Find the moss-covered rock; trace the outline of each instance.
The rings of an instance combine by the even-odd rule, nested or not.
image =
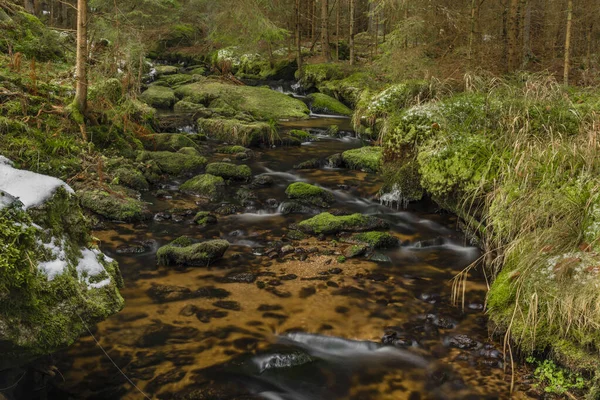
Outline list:
[[[230,245],[226,240],[212,240],[200,243],[194,243],[190,238],[182,237],[161,248],[157,251],[158,264],[168,266],[172,265],[187,266],[208,266],[222,258]]]
[[[309,132],[302,130],[291,130],[288,134],[292,137],[296,138],[302,141],[302,142],[306,142],[310,141],[313,137]]]
[[[186,147],[191,147],[199,150],[202,142],[206,140],[205,136],[201,134],[169,133],[161,133],[157,134],[150,134],[143,137],[142,140],[143,145],[146,150],[155,151],[177,151]]]
[[[141,151],[137,157],[137,161],[143,163],[154,163],[160,171],[165,174],[176,175],[182,175],[198,169],[206,165],[207,161],[204,157],[196,155],[189,155],[180,153],[176,153],[164,151],[153,152],[147,151]]]
[[[349,150],[343,153],[342,156],[344,163],[348,168],[352,169],[363,170],[369,172],[376,172],[380,170],[383,156],[382,148],[378,147],[364,147],[359,149]]]
[[[196,214],[194,218],[194,222],[198,225],[202,227],[207,227],[205,226],[209,225],[217,224],[218,221],[216,216],[215,216],[209,212],[205,211],[201,211]]]
[[[111,79],[104,80],[90,87],[89,100],[93,101],[98,100],[103,100],[108,101],[113,104],[118,104],[122,100],[123,96],[123,85],[119,79],[113,78],[109,78]]]
[[[186,74],[172,74],[174,75],[161,76],[160,79],[153,83],[156,85],[169,87],[175,89],[183,85],[197,82],[205,80],[206,78],[200,75]]]
[[[227,179],[245,181],[249,181],[252,177],[252,171],[248,166],[244,165],[237,165],[229,163],[223,162],[219,162],[215,163],[207,164],[206,170],[207,174],[209,174]]]
[[[167,109],[171,108],[175,103],[177,99],[173,90],[167,87],[156,85],[150,85],[147,90],[140,95],[139,99],[151,106],[156,108]]]
[[[221,177],[208,174],[202,174],[191,179],[184,183],[180,188],[183,192],[189,193],[206,198],[215,200],[219,198],[222,193],[222,190],[225,185],[225,180]]]
[[[160,77],[174,75],[178,74],[179,70],[179,68],[175,66],[165,65],[158,65],[154,67],[156,75],[156,76],[160,78]]]
[[[22,203],[0,190],[0,241],[3,247],[0,256],[0,370],[17,367],[34,359],[54,353],[73,344],[86,329],[120,311],[124,302],[118,291],[123,283],[118,264],[90,245],[92,241],[88,220],[83,216],[78,200],[66,185],[57,188],[41,203],[25,209]],[[39,192],[42,187],[31,187],[31,192]],[[7,189],[1,183],[0,189]]]
[[[174,111],[178,113],[198,113],[203,112],[207,110],[205,106],[201,104],[193,103],[185,100],[181,100],[177,102],[176,102],[174,106]]]
[[[126,193],[121,191],[110,193],[108,191],[100,189],[94,189],[90,190],[82,190],[78,192],[82,206],[92,211],[97,214],[109,219],[117,221],[139,221],[149,217],[148,212],[147,205],[143,202],[133,197],[129,197]]]
[[[382,198],[386,194],[391,194],[398,197],[397,202],[409,202],[420,201],[424,195],[424,190],[421,184],[421,176],[419,172],[419,164],[414,160],[402,162],[391,162],[384,163],[382,168],[384,184],[380,192]]]
[[[296,182],[289,185],[285,192],[289,199],[300,201],[300,202],[322,207],[328,207],[333,203],[335,199],[332,193],[322,188],[302,182]]]
[[[310,89],[326,81],[341,79],[344,77],[344,73],[340,64],[330,63],[325,63],[321,64],[307,64],[302,66],[302,69],[297,71],[296,78],[300,80],[300,82],[305,89]]]
[[[222,146],[217,148],[216,151],[217,153],[226,154],[233,154],[246,153],[251,151],[251,150],[242,146],[236,145],[232,145],[234,146]]]
[[[355,234],[344,240],[345,241],[351,243],[368,245],[371,248],[377,249],[382,248],[391,248],[396,247],[400,245],[399,239],[386,232],[373,231],[369,232]]]
[[[122,167],[117,169],[114,173],[114,175],[117,181],[117,184],[123,185],[136,190],[145,191],[149,189],[149,184],[145,177],[139,170],[125,167]]]
[[[211,81],[204,83],[197,83],[183,86],[177,89],[175,93],[181,99],[185,98],[190,101],[214,108],[229,108],[237,112],[245,112],[260,121],[302,119],[308,118],[309,110],[303,102],[267,88],[231,85],[220,82]],[[218,104],[214,102],[218,99]]]
[[[334,80],[326,80],[316,85],[319,91],[335,98],[343,100],[346,104],[356,105],[361,97],[362,92],[366,90],[375,91],[382,84],[377,81],[377,77],[373,74],[367,71],[360,71],[352,74],[346,78]]]
[[[384,221],[378,218],[370,216],[365,216],[361,214],[354,214],[346,216],[335,216],[329,213],[322,213],[312,218],[298,223],[298,230],[308,234],[316,235],[321,234],[334,234],[342,232],[362,232],[380,229],[388,229],[388,224]]]
[[[315,93],[308,96],[311,106],[311,110],[316,113],[331,114],[346,116],[351,116],[353,113],[353,111],[345,105],[336,99],[324,94],[320,93]]]
[[[264,122],[247,122],[235,119],[212,118],[208,119],[201,118],[197,120],[198,129],[209,137],[220,141],[243,146],[257,146],[262,143],[266,144],[271,143],[271,139],[275,134],[271,125]]]

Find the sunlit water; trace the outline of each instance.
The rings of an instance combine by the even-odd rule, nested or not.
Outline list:
[[[126,285],[122,293],[126,301],[125,310],[92,328],[95,336],[119,368],[152,399],[284,399],[289,400],[506,398],[509,387],[498,350],[489,342],[483,308],[486,286],[482,277],[471,276],[467,284],[464,310],[450,305],[451,278],[479,257],[479,250],[466,244],[452,216],[436,214],[434,205],[425,202],[399,210],[393,202],[381,204],[376,196],[382,183],[377,175],[337,169],[293,170],[295,164],[313,158],[321,158],[364,145],[355,137],[330,138],[323,135],[307,147],[266,149],[247,162],[255,175],[268,174],[275,180],[273,187],[252,189],[256,197],[241,204],[233,198],[242,184],[231,184],[227,198],[239,207],[235,215],[218,216],[218,224],[202,228],[192,223],[195,212],[221,207],[176,191],[183,180],[165,184],[170,196],[157,199],[151,192],[144,195],[154,213],[168,212],[141,225],[107,224],[93,234],[101,240],[102,250],[119,261]],[[332,191],[337,199],[333,209],[375,215],[388,221],[392,231],[404,244],[399,248],[374,253],[371,260],[361,258],[338,263],[338,254],[346,245],[309,239],[289,242],[285,237],[290,225],[312,215],[282,215],[280,207],[288,184],[298,181],[314,183]],[[57,378],[50,399],[140,399],[144,396],[125,379],[90,336],[84,337],[60,357],[59,368],[65,380]],[[233,243],[225,258],[209,268],[158,268],[155,257],[156,248],[183,234],[200,239],[224,238]],[[350,133],[349,120],[321,117],[286,125],[324,131],[333,124]],[[302,249],[280,260],[265,256],[278,240]],[[453,337],[465,333],[472,342],[462,350]],[[142,246],[139,254],[122,254],[123,247],[131,245]],[[164,286],[178,287],[170,296],[157,295]],[[382,338],[387,332],[386,341],[395,345],[382,345]],[[214,161],[226,156],[212,155]]]

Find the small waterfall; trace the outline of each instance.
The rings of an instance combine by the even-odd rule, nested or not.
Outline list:
[[[398,184],[394,184],[391,191],[380,196],[380,204],[390,208],[394,208],[397,210],[403,209],[407,209],[410,202],[409,199],[404,197],[401,189]]]

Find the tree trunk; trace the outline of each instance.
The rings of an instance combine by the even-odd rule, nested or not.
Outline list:
[[[301,29],[300,0],[295,0],[295,7],[296,25],[295,29],[296,35],[295,34],[296,44],[296,54],[298,71],[301,71],[302,65],[302,60],[301,37]]]
[[[322,54],[327,62],[331,61],[331,57],[329,45],[329,13],[328,0],[321,0],[321,38]]]
[[[35,7],[34,0],[24,0],[24,7],[27,12],[33,14],[35,13]]]
[[[87,33],[87,0],[78,0],[77,17],[77,43],[76,66],[76,87],[75,104],[78,110],[82,115],[86,113],[87,109],[87,91],[88,87],[87,82],[87,60],[88,56]]]
[[[470,28],[469,42],[468,51],[468,56],[469,68],[471,68],[473,52],[474,38],[475,34],[476,20],[476,4],[477,0],[471,0],[471,5]]]
[[[567,17],[566,34],[565,43],[564,66],[564,85],[568,85],[569,83],[570,62],[571,40],[572,17],[573,15],[573,0],[568,0],[567,13]]]
[[[336,61],[340,61],[340,16],[341,0],[336,0],[337,7],[336,10]]]
[[[349,43],[350,61],[350,65],[354,65],[355,57],[354,33],[355,19],[355,0],[349,0],[350,12],[349,11],[350,16],[349,27]]]
[[[523,44],[522,67],[525,68],[528,62],[531,58],[531,13],[532,13],[530,0],[524,0],[524,7],[523,40]]]
[[[519,66],[517,53],[519,33],[519,17],[518,12],[519,4],[519,0],[510,0],[509,14],[508,21],[509,26],[508,29],[508,58],[507,62],[508,66],[508,72],[512,72],[516,70]]]
[[[312,0],[311,23],[311,41],[314,42],[316,41],[316,0]]]
[[[586,69],[590,70],[591,66],[592,43],[593,32],[594,28],[594,22],[592,18],[592,21],[589,26],[586,42]]]

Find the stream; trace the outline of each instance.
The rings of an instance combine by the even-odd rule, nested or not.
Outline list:
[[[126,309],[94,327],[68,350],[57,356],[57,365],[63,377],[49,392],[49,399],[144,399],[143,395],[127,381],[116,366],[151,399],[283,399],[287,400],[382,399],[456,399],[507,398],[511,379],[504,374],[501,346],[489,341],[484,308],[486,285],[484,277],[472,274],[466,285],[464,310],[451,304],[452,278],[480,256],[479,249],[466,245],[453,216],[437,212],[435,204],[425,201],[403,209],[393,202],[384,206],[374,198],[382,184],[379,175],[333,168],[294,170],[296,164],[314,158],[323,158],[364,145],[353,133],[349,119],[315,115],[309,120],[283,124],[283,129],[299,128],[318,133],[317,140],[300,146],[257,150],[250,161],[232,161],[249,165],[255,175],[271,176],[275,184],[269,187],[252,187],[249,195],[235,197],[242,184],[230,183],[226,202],[216,204],[177,192],[183,180],[168,182],[161,190],[144,193],[155,219],[139,224],[104,223],[95,233],[105,253],[119,261],[125,284]],[[327,238],[287,239],[290,224],[309,218],[311,214],[281,214],[286,186],[295,181],[309,182],[332,191],[337,201],[332,209],[340,213],[360,213],[377,216],[389,222],[391,233],[401,240],[402,247],[377,252],[368,258],[337,259],[344,246]],[[157,267],[155,252],[157,248],[184,234],[199,239],[224,238],[232,244],[223,259],[208,268]],[[204,228],[192,223],[196,211],[218,209],[218,223]],[[273,251],[291,243],[293,247],[285,257],[272,257]],[[339,126],[340,136],[329,137],[325,130],[332,125]],[[210,152],[209,162],[228,157]]]

